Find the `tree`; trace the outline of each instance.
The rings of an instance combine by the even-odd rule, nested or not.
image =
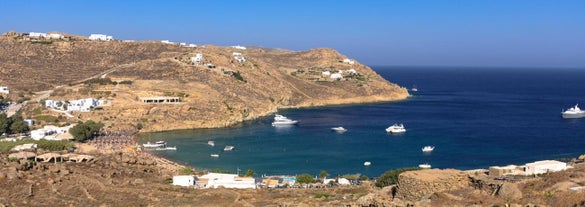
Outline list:
[[[308,174],[304,173],[306,174],[301,174],[296,176],[297,182],[302,183],[314,183],[315,181],[313,177],[309,174]]]
[[[31,130],[29,128],[26,124],[23,119],[22,116],[18,115],[15,115],[11,117],[10,116],[9,121],[10,125],[9,130],[11,133],[23,133]]]
[[[0,134],[7,133],[9,133],[9,124],[10,126],[9,120],[6,114],[7,113],[0,113]]]
[[[327,177],[328,176],[330,175],[326,172],[328,171],[322,170],[321,171],[319,175],[319,178],[323,179]]]
[[[248,169],[245,175],[245,177],[252,177],[255,173],[255,171],[251,169]]]
[[[82,122],[78,122],[78,124],[70,129],[69,131],[73,136],[75,140],[81,142],[93,137],[95,135],[100,131],[103,126],[104,125],[100,122],[95,122],[91,120],[88,120],[88,121],[84,123]]]

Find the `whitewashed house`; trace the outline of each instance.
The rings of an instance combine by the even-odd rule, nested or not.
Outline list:
[[[341,73],[334,73],[330,75],[330,78],[336,80],[342,79],[343,77]]]
[[[30,32],[29,35],[29,37],[34,38],[46,38],[47,36],[47,34],[46,33],[34,32]]]
[[[192,175],[181,175],[177,176],[173,176],[173,183],[171,184],[179,186],[190,187],[195,185],[195,177]]]
[[[329,71],[323,71],[322,74],[323,77],[330,77],[331,76],[331,72]]]
[[[182,42],[178,44],[181,46],[187,46],[187,43]]]
[[[69,129],[76,125],[74,124],[72,125],[65,126],[63,127],[59,127],[51,125],[47,125],[40,129],[32,130],[30,133],[31,138],[35,140],[45,139],[50,140],[62,140],[59,135],[65,134],[69,134]],[[73,137],[71,136],[66,136],[64,137],[69,137],[65,139],[68,139]]]
[[[198,46],[195,44],[190,44],[186,47],[189,47],[194,48]]]
[[[349,74],[357,74],[357,71],[356,70],[352,68],[352,69],[347,70],[346,72]]]
[[[0,93],[9,94],[9,90],[8,87],[4,86],[0,86]]]
[[[27,126],[31,126],[34,125],[34,120],[32,119],[25,119],[23,120]]]
[[[195,63],[200,64],[202,62],[203,56],[201,53],[197,53],[194,57],[190,57],[192,58],[190,59],[192,63]]]
[[[342,185],[349,185],[351,184],[349,180],[345,178],[339,178],[338,181],[339,184]]]
[[[236,46],[230,46],[233,48],[242,50],[246,50],[247,48],[243,46],[238,45]]]
[[[236,60],[241,63],[241,62],[245,62],[246,60],[241,53],[235,52],[233,52],[233,55]]]
[[[354,61],[350,59],[346,58],[343,60],[343,63],[347,63],[353,65],[354,63]]]
[[[113,40],[113,37],[111,36],[106,35],[102,34],[91,34],[89,37],[90,40],[99,41],[108,41]]]
[[[544,161],[539,161],[531,163],[527,163],[525,166],[525,174],[531,175],[536,174],[542,174],[550,172],[555,172],[564,170],[567,168],[567,164],[563,162],[552,160],[542,160]]]
[[[323,184],[327,184],[332,183],[330,182],[336,183],[336,180],[334,179],[329,179],[325,178],[324,180],[323,178]]]
[[[161,40],[161,43],[168,44],[173,44],[175,43],[168,40]]]
[[[210,173],[199,177],[198,176],[199,182],[203,182],[201,187],[208,188],[216,188],[220,187],[229,188],[235,188],[242,189],[249,188],[256,189],[255,179],[251,177],[239,177],[238,175],[234,174]]]
[[[56,33],[50,33],[49,35],[48,33],[48,38],[51,39],[62,39],[64,36],[60,34]]]

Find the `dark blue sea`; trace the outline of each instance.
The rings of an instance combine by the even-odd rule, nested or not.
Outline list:
[[[585,119],[562,120],[560,112],[580,102],[585,109],[585,69],[476,68],[402,67],[373,67],[385,79],[410,89],[415,84],[419,92],[411,92],[412,96],[407,101],[283,110],[278,113],[302,122],[298,126],[279,128],[271,126],[272,117],[268,117],[229,128],[175,131],[140,135],[140,142],[163,140],[168,142],[170,146],[177,146],[178,151],[154,151],[164,157],[202,169],[221,169],[236,173],[238,168],[243,170],[252,169],[259,175],[291,174],[308,173],[317,175],[322,169],[333,175],[360,173],[372,177],[392,169],[417,166],[422,163],[431,164],[433,168],[477,169],[497,165],[522,164],[539,160],[575,157],[585,153]],[[396,135],[386,133],[384,129],[394,123],[403,123],[408,131],[404,134]],[[342,134],[331,132],[330,127],[344,126],[348,131]],[[421,153],[421,148],[427,145],[434,145],[436,150],[427,154]],[[225,145],[235,145],[234,151],[222,151]],[[215,140],[215,147],[207,146],[207,140]],[[213,153],[221,154],[219,158],[209,157]],[[371,161],[371,166],[363,166],[364,161]]]

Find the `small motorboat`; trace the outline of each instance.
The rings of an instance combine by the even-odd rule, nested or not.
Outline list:
[[[431,165],[427,163],[423,164],[419,164],[419,168],[426,169],[430,169],[431,167]]]
[[[426,146],[422,148],[422,152],[432,152],[433,151],[435,147],[433,146]]]
[[[403,124],[393,124],[393,125],[387,128],[386,127],[386,132],[391,133],[402,133],[406,132],[406,130]]]
[[[371,164],[371,162],[367,161],[365,163],[364,161],[364,166],[370,166]]]
[[[219,156],[219,154],[212,154],[209,156],[216,158],[220,157]]]
[[[585,117],[585,111],[580,109],[578,106],[578,104],[575,105],[575,106],[561,113],[563,118],[567,119],[574,118],[581,118]]]
[[[166,147],[163,149],[168,150],[177,150],[176,146],[172,146],[174,147]]]
[[[158,141],[154,143],[148,142],[144,144],[143,143],[143,147],[148,148],[159,148],[164,147],[166,146],[166,142],[162,141]]]
[[[211,141],[211,140],[207,142],[207,144],[213,147],[214,145],[215,147],[215,145],[214,141]]]
[[[339,132],[341,133],[346,131],[348,130],[341,126],[338,127],[335,127],[331,128],[332,131]]]
[[[229,145],[225,147],[224,150],[225,151],[230,151],[234,149],[234,146],[229,146]]]

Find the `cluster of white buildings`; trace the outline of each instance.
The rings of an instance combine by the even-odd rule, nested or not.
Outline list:
[[[353,60],[346,58],[342,61],[345,63],[352,65],[355,63]]]
[[[59,127],[51,125],[47,125],[40,129],[32,130],[30,133],[31,138],[35,140],[45,139],[48,140],[68,140],[73,139],[73,136],[69,133],[69,129],[74,126],[74,124],[69,126]]]
[[[566,163],[554,160],[545,160],[541,161],[537,161],[532,163],[527,163],[521,166],[512,165],[504,166],[493,166],[489,168],[489,175],[496,177],[510,175],[535,175],[542,174],[550,172],[555,172],[562,171],[568,168]]]
[[[197,53],[196,55],[190,58],[190,61],[193,63],[197,64],[201,64],[201,63],[203,59],[203,55],[201,53]]]
[[[237,52],[233,52],[233,55],[236,60],[241,63],[246,61],[246,60],[242,54]]]
[[[46,34],[48,33],[35,32],[31,32],[27,35],[32,38],[40,38],[57,39],[62,39],[64,36],[60,34],[56,33],[52,33]]]
[[[55,109],[66,111],[73,111],[88,112],[98,106],[102,106],[104,104],[104,100],[100,100],[92,98],[84,98],[86,99],[81,99],[68,101],[58,100],[46,100],[45,103],[45,107]]]
[[[341,70],[337,71],[338,72],[333,73],[330,71],[326,71],[322,72],[322,76],[325,77],[329,77],[330,79],[337,80],[342,79],[344,73],[352,75],[355,74],[357,74],[357,72],[356,70],[352,68],[345,71]]]
[[[247,48],[243,46],[238,45],[236,46],[230,46],[233,48],[242,50],[246,50]]]
[[[4,86],[0,86],[0,93],[9,94],[9,90],[8,87]]]
[[[184,42],[177,43],[167,40],[161,40],[160,42],[164,44],[181,45],[179,46],[185,47],[189,47],[194,48],[198,46],[195,44],[188,44]]]
[[[110,41],[115,39],[111,36],[110,36],[103,34],[91,34],[89,37],[90,40],[99,41]]]
[[[236,174],[210,173],[196,178],[192,175],[182,175],[173,177],[173,185],[184,186],[189,187],[193,186],[199,188],[217,188],[219,187],[244,189],[248,188],[255,189],[256,187],[255,179],[252,177],[240,177]]]

